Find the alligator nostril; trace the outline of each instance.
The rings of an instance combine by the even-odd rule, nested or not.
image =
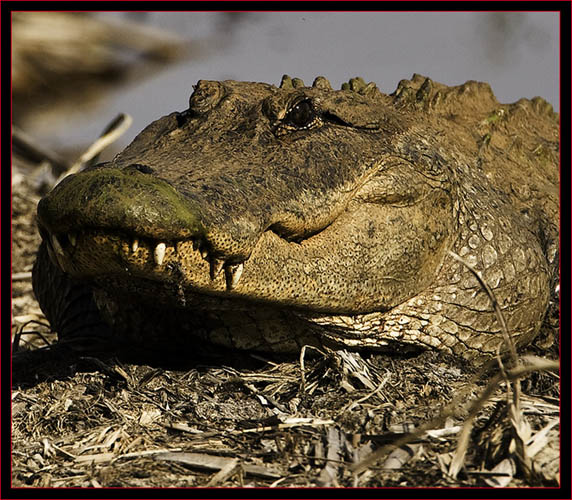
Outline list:
[[[149,174],[155,173],[154,172],[154,170],[150,167],[146,165],[142,164],[132,164],[125,168],[125,170],[136,170],[142,173]]]
[[[187,123],[190,116],[190,111],[186,111],[181,113],[176,113],[175,118],[177,122],[177,127],[180,128],[182,127]]]

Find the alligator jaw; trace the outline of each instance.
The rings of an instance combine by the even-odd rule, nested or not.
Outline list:
[[[208,262],[210,280],[214,282],[224,268],[225,291],[231,291],[237,286],[244,271],[244,262],[227,263],[223,260],[210,257],[204,246],[197,242],[197,238],[174,241],[158,241],[140,237],[124,237],[118,233],[114,234],[105,230],[95,231],[81,231],[57,234],[48,234],[44,228],[42,232],[47,243],[48,252],[52,260],[62,271],[77,275],[85,275],[93,277],[113,272],[112,266],[108,269],[98,266],[97,261],[89,263],[90,249],[111,244],[122,259],[122,267],[116,271],[131,274],[155,275],[158,280],[164,279],[177,270],[179,255],[187,257],[190,252],[200,256],[202,260]],[[110,262],[118,260],[110,258]]]

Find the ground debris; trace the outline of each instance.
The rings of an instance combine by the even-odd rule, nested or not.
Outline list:
[[[169,452],[171,453],[162,453],[155,456],[155,460],[173,461],[187,465],[192,468],[205,469],[211,471],[222,471],[224,468],[224,475],[231,476],[230,472],[236,468],[240,467],[245,474],[268,479],[277,479],[283,476],[281,473],[260,465],[240,463],[236,458],[223,457],[211,455],[203,453]],[[217,478],[216,482],[220,482],[222,475]],[[212,478],[209,483],[213,482]]]
[[[13,484],[21,486],[221,486],[419,486],[484,485],[493,480],[507,480],[506,472],[498,473],[502,461],[510,458],[509,444],[502,431],[507,422],[502,393],[479,412],[472,438],[472,451],[466,458],[464,472],[453,482],[446,473],[463,421],[462,416],[449,416],[443,425],[424,430],[415,440],[399,445],[400,440],[421,428],[430,415],[436,415],[445,395],[434,386],[429,397],[419,398],[420,391],[411,364],[434,363],[433,354],[428,359],[400,360],[404,371],[387,373],[392,360],[370,359],[379,387],[342,390],[335,383],[345,375],[318,357],[305,360],[308,371],[322,369],[323,383],[313,388],[311,396],[303,392],[293,375],[301,368],[294,360],[247,369],[239,367],[202,367],[178,371],[145,365],[119,364],[111,358],[89,364],[71,376],[19,387],[16,380],[13,396]],[[558,433],[553,404],[544,400],[537,406],[527,399],[523,407],[542,409],[542,414],[527,412],[528,418],[545,424],[531,433],[530,447],[539,458]],[[394,446],[383,461],[357,473],[351,468],[384,446]],[[554,475],[535,476],[537,485],[554,484]],[[279,383],[278,371],[284,373],[283,392],[273,391]],[[523,476],[517,471],[507,484],[520,484]],[[459,386],[471,382],[468,375],[458,381]],[[267,395],[271,393],[275,403],[268,404]],[[546,460],[554,465],[554,455]]]

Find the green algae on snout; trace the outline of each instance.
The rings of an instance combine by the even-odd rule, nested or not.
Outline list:
[[[164,180],[135,170],[123,170],[101,167],[67,177],[50,192],[38,205],[38,218],[41,224],[53,232],[64,233],[87,227],[97,228],[116,229],[155,239],[182,239],[205,232],[199,220],[198,208]]]

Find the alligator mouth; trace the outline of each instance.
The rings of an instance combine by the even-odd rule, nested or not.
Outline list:
[[[209,256],[206,243],[197,238],[158,241],[147,237],[129,236],[125,232],[100,229],[84,229],[56,235],[40,227],[40,231],[46,243],[51,260],[64,271],[75,276],[97,279],[97,277],[115,274],[152,279],[159,281],[189,281],[189,277],[185,275],[183,267],[188,267],[192,262],[197,269],[192,274],[196,277],[200,275],[208,275],[213,292],[232,291],[239,282],[244,270],[244,262],[232,263]],[[206,280],[200,280],[194,284],[200,286]]]
[[[163,311],[161,331],[167,330],[174,345],[185,345],[188,330],[199,336],[206,332],[205,341],[242,349],[257,348],[273,352],[298,352],[302,345],[358,347],[366,340],[365,332],[378,328],[381,321],[377,313],[347,315],[314,308],[287,307],[284,302],[277,302],[274,297],[252,297],[250,292],[240,293],[241,278],[249,279],[248,267],[257,267],[269,241],[295,246],[301,245],[287,242],[271,231],[265,232],[250,259],[241,263],[220,265],[218,260],[211,259],[198,238],[159,242],[150,238],[129,236],[123,232],[98,229],[86,229],[54,235],[41,228],[50,258],[62,270],[74,276],[87,278],[107,294],[103,295],[107,304],[114,303],[113,308],[123,305],[133,297],[146,308]],[[378,338],[372,348],[384,350],[390,342]],[[127,327],[122,333],[127,339],[131,333]],[[131,311],[128,307],[124,314],[128,317]]]

